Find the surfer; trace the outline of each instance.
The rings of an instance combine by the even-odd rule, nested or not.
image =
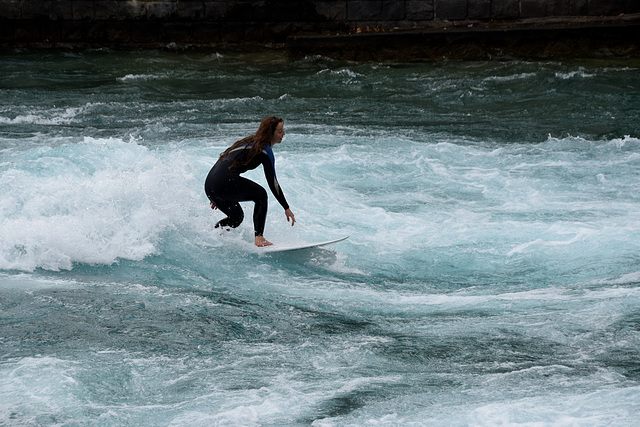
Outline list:
[[[273,245],[263,237],[268,206],[268,196],[264,188],[258,184],[239,175],[249,170],[252,170],[262,165],[269,188],[280,204],[285,210],[287,221],[291,221],[291,225],[295,225],[295,218],[277,181],[275,170],[275,160],[272,149],[273,145],[281,143],[285,133],[283,127],[283,119],[274,116],[270,116],[263,119],[256,134],[249,136],[238,141],[224,151],[210,171],[205,182],[205,191],[213,210],[218,209],[228,216],[218,222],[215,227],[236,228],[241,224],[244,218],[244,214],[239,202],[251,201],[255,203],[253,214],[255,237],[255,245],[259,247]]]

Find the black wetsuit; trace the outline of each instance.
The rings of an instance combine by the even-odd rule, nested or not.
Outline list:
[[[237,227],[242,223],[244,216],[242,209],[238,202],[251,201],[255,203],[253,215],[254,228],[256,236],[262,236],[264,231],[268,205],[268,195],[262,186],[239,175],[245,172],[254,169],[262,164],[267,182],[273,194],[285,210],[290,208],[278,183],[275,172],[275,160],[271,147],[267,146],[264,150],[257,155],[246,165],[242,164],[248,155],[250,144],[234,149],[223,158],[218,160],[209,173],[205,182],[205,192],[210,201],[228,217],[216,223],[216,227]]]

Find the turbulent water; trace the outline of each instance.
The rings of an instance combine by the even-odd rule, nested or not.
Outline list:
[[[638,61],[508,62],[444,62],[432,64],[360,64],[313,58],[292,62],[277,53],[202,52],[23,51],[0,54],[0,425],[260,426],[575,425],[636,425],[640,419],[640,65]],[[267,256],[252,245],[251,204],[244,204],[246,223],[227,233],[212,228],[222,215],[210,209],[203,190],[205,176],[221,151],[233,142],[252,133],[267,114],[285,117],[285,140],[275,150],[279,180],[298,222],[292,229],[272,195],[265,236],[275,242],[305,242],[350,236],[346,241],[321,249]],[[261,169],[246,174],[266,187]]]

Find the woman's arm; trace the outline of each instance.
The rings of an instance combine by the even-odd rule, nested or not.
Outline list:
[[[283,192],[277,180],[275,172],[275,168],[271,158],[267,154],[263,152],[261,153],[262,159],[262,163],[266,179],[271,191],[281,205],[285,210],[285,211],[289,209],[289,206],[287,202]]]

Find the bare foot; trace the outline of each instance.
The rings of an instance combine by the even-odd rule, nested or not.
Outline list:
[[[263,247],[273,245],[272,243],[268,241],[262,236],[256,236],[255,239],[255,245],[259,247]]]

